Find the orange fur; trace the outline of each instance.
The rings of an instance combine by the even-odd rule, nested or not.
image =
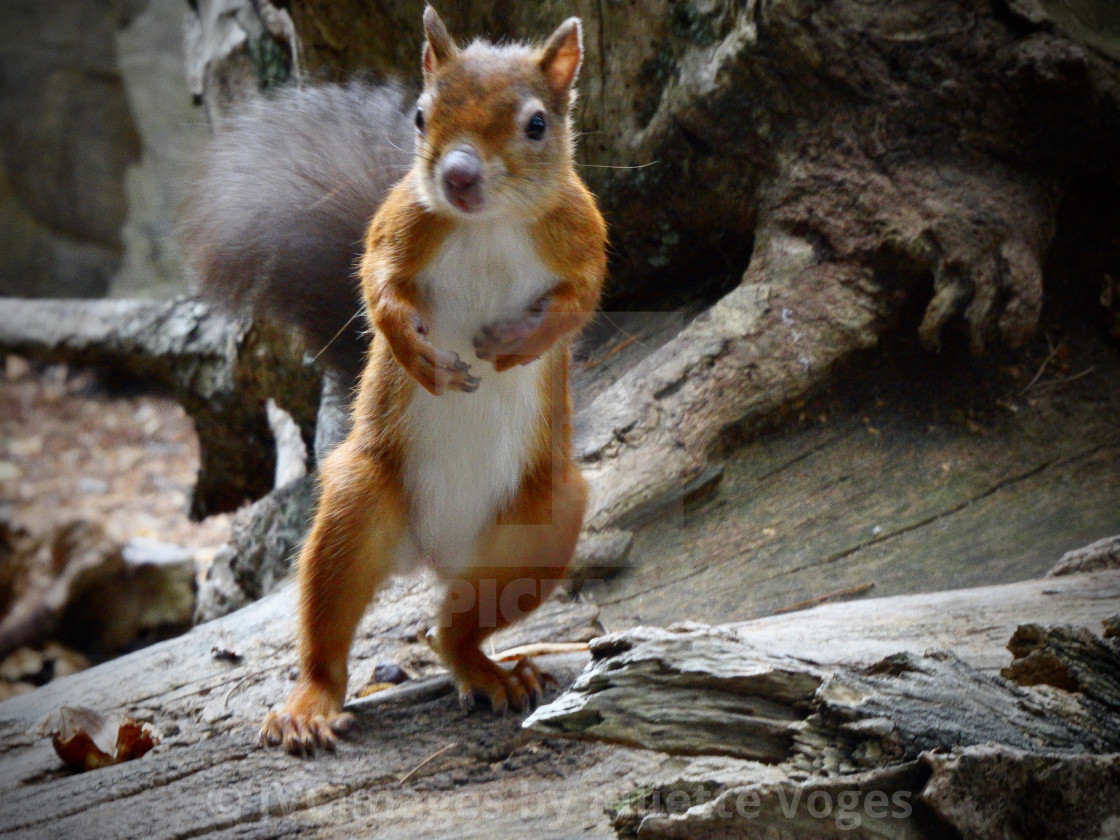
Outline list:
[[[464,703],[484,696],[495,710],[520,709],[540,699],[539,675],[527,664],[507,673],[484,656],[479,645],[490,633],[538,607],[564,575],[580,531],[588,491],[570,452],[569,336],[586,324],[597,305],[606,269],[606,229],[593,198],[573,170],[568,110],[581,57],[579,21],[569,20],[538,50],[477,44],[458,49],[431,8],[425,11],[424,92],[421,101],[426,123],[413,170],[394,188],[370,224],[360,270],[367,307],[376,330],[354,406],[352,433],[322,465],[323,492],[315,523],[299,560],[301,677],[286,706],[266,719],[261,737],[296,752],[334,744],[335,736],[353,721],[342,712],[349,644],[358,620],[377,586],[394,568],[401,545],[415,538],[409,520],[415,514],[405,480],[413,440],[404,420],[420,386],[435,395],[476,389],[480,380],[465,370],[468,363],[483,370],[482,377],[517,377],[507,369],[532,363],[535,416],[512,497],[496,505],[475,540],[466,569],[437,566],[449,581],[434,645],[456,679]],[[441,200],[439,166],[449,148],[468,141],[476,151],[486,177],[486,209],[512,230],[524,230],[543,269],[524,268],[530,281],[545,271],[554,281],[530,310],[482,327],[474,342],[478,358],[461,359],[430,341],[428,327],[438,319],[438,290],[425,275],[449,239],[475,221],[458,215]],[[544,140],[526,139],[524,121],[539,101],[550,126]]]

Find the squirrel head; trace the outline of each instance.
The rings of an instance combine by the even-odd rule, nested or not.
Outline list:
[[[478,39],[462,49],[456,46],[435,10],[429,5],[424,11],[425,42],[422,55],[424,87],[416,108],[417,145],[414,171],[421,198],[430,211],[467,220],[509,215],[528,220],[542,215],[557,200],[572,167],[572,137],[570,113],[575,97],[574,86],[582,59],[582,33],[579,18],[568,18],[542,46],[496,45]]]

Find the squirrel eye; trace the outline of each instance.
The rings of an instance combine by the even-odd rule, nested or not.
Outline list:
[[[425,126],[424,117],[422,108],[417,107],[415,119],[415,124],[418,132],[422,134]]]
[[[525,132],[528,138],[534,140],[541,140],[544,136],[546,128],[546,122],[544,112],[538,111],[531,117],[526,125]]]

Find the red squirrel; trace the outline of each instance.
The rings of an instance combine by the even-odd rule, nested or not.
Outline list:
[[[376,590],[389,574],[427,562],[449,583],[432,644],[450,671],[466,708],[483,699],[497,712],[526,709],[541,699],[541,674],[527,661],[507,672],[481,652],[484,638],[539,606],[564,575],[581,529],[588,489],[571,456],[570,341],[597,308],[606,269],[606,228],[593,197],[574,170],[570,112],[582,56],[581,22],[567,19],[540,48],[477,41],[459,49],[434,10],[424,11],[423,90],[414,113],[415,153],[407,172],[382,201],[385,175],[364,171],[339,179],[329,160],[295,187],[272,191],[296,196],[283,243],[254,233],[254,217],[228,227],[219,212],[232,198],[198,199],[187,215],[187,241],[205,281],[243,298],[269,271],[291,295],[305,266],[316,280],[322,267],[298,250],[310,233],[297,229],[302,214],[328,212],[342,189],[364,195],[372,213],[358,271],[372,335],[353,402],[351,432],[320,467],[321,501],[298,563],[300,677],[284,706],[264,718],[261,740],[297,753],[332,747],[355,722],[343,709],[349,648],[356,625]],[[394,93],[334,89],[330,94],[301,93],[303,113],[331,110],[327,101],[358,97],[362,108],[391,112]],[[327,336],[331,329],[307,327],[319,318],[314,302],[302,305],[297,321],[312,336]],[[269,148],[256,119],[239,128],[261,152]],[[350,258],[336,234],[329,258]],[[397,145],[379,117],[380,144]],[[363,114],[332,114],[334,121],[369,119]],[[272,247],[295,252],[286,265]],[[270,300],[266,307],[282,314],[285,301]],[[301,294],[315,298],[321,290],[310,285]],[[237,230],[246,231],[248,243],[239,248]],[[344,149],[349,163],[363,150]],[[285,131],[284,119],[277,118],[272,131]]]

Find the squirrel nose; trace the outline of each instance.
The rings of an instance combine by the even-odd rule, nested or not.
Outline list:
[[[477,183],[481,175],[481,161],[477,153],[471,147],[457,147],[445,156],[444,167],[444,180],[446,185],[452,189],[459,190],[466,189]]]
[[[444,189],[449,200],[461,209],[471,209],[481,202],[482,161],[477,152],[472,146],[462,145],[454,148],[445,155],[442,164],[442,178]]]

